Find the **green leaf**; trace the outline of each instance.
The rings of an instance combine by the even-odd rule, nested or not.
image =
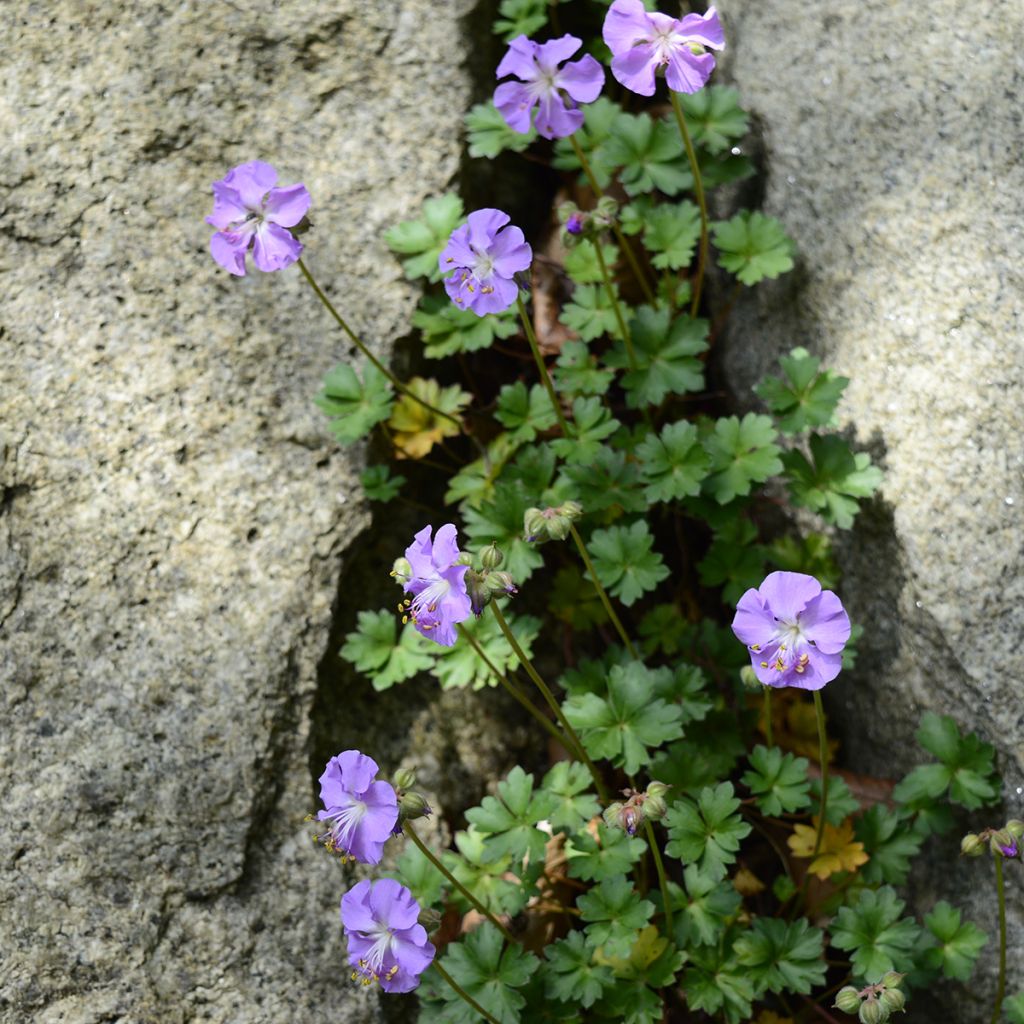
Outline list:
[[[517,990],[526,984],[540,965],[540,961],[517,944],[505,946],[503,936],[491,922],[484,922],[461,940],[448,945],[442,963],[445,969],[469,995],[502,1024],[520,1024],[520,1012],[526,1000]],[[419,1020],[434,1024],[478,1024],[479,1016],[446,982],[428,972],[420,991],[426,996]]]
[[[790,494],[795,505],[819,512],[824,520],[843,529],[849,529],[859,508],[858,499],[870,497],[882,481],[882,472],[871,464],[870,454],[863,452],[853,453],[845,439],[835,435],[822,436],[812,433],[809,443],[812,461],[808,460],[802,452],[794,450],[784,453],[782,457],[788,479]]]
[[[576,333],[585,341],[593,340],[605,334],[618,335],[618,325],[612,304],[605,288],[594,285],[577,285],[573,292],[572,300],[564,305],[559,320]],[[615,296],[619,295],[616,284],[613,289]]]
[[[616,345],[605,354],[607,365],[627,370],[620,381],[627,392],[627,404],[632,408],[660,404],[668,394],[682,394],[701,391],[704,387],[703,364],[697,357],[707,349],[708,321],[681,315],[670,321],[670,310],[663,308],[657,310],[642,305],[629,325],[638,369],[631,369],[625,345]]]
[[[815,576],[825,589],[835,589],[839,584],[840,573],[833,556],[830,539],[822,534],[811,533],[800,537],[785,536],[774,539],[768,547],[768,556],[773,565],[782,570],[802,573]]]
[[[584,631],[605,622],[606,615],[593,583],[584,579],[581,570],[575,566],[569,565],[558,570],[548,596],[547,607],[550,614],[555,618],[565,623],[575,630]]]
[[[603,282],[603,277],[594,244],[590,239],[584,239],[568,251],[564,261],[564,268],[575,284],[591,284]],[[619,251],[617,246],[603,243],[601,251],[606,265],[610,272],[618,259]]]
[[[695,93],[679,95],[691,136],[696,145],[715,155],[725,152],[746,135],[748,128],[748,116],[739,103],[739,94],[737,90],[727,86],[714,85],[706,86]]]
[[[803,348],[797,348],[779,359],[785,378],[768,377],[754,389],[778,418],[780,430],[786,434],[794,434],[812,427],[833,425],[835,409],[850,379],[825,371],[819,371],[820,361]]]
[[[614,124],[614,132],[600,145],[601,161],[619,169],[619,179],[628,195],[634,196],[657,189],[672,197],[693,184],[692,176],[683,157],[683,145],[676,124],[653,119],[647,114],[633,115],[621,114]]]
[[[700,211],[696,205],[688,201],[677,204],[660,204],[647,216],[643,239],[645,247],[654,254],[651,263],[655,268],[676,270],[690,265],[700,234]]]
[[[645,512],[647,507],[640,485],[640,468],[634,461],[628,460],[623,452],[606,447],[601,447],[588,465],[568,465],[563,472],[572,483],[575,497],[589,513],[596,513],[615,507],[622,513]]]
[[[557,369],[554,374],[554,385],[557,390],[577,395],[602,395],[606,393],[612,381],[614,375],[612,371],[599,368],[596,357],[591,355],[586,344],[581,341],[568,341],[563,346],[556,363]]]
[[[506,43],[520,35],[532,36],[547,24],[548,16],[548,0],[502,0],[498,10],[498,17],[493,26],[494,33],[500,35]]]
[[[620,829],[607,827],[603,822],[599,822],[597,839],[587,831],[582,831],[572,838],[567,870],[571,877],[589,881],[601,881],[607,878],[628,874],[635,863],[642,858],[647,848],[646,842],[638,837],[632,837]]]
[[[429,908],[440,902],[442,893],[450,884],[444,876],[412,842],[405,844],[390,875],[407,887],[422,907]]]
[[[388,230],[383,237],[393,252],[404,254],[403,265],[406,276],[412,281],[423,276],[435,282],[440,280],[442,275],[438,265],[438,259],[452,232],[458,225],[463,216],[464,208],[461,198],[452,192],[440,197],[429,199],[425,202],[421,219],[402,222]]]
[[[651,902],[640,898],[627,878],[619,876],[602,880],[599,884],[578,898],[577,905],[583,921],[588,922],[586,930],[588,940],[610,957],[627,956],[636,938],[636,934],[650,919],[655,909]]]
[[[917,767],[895,787],[894,796],[898,802],[909,805],[920,802],[937,800],[949,790],[949,799],[971,810],[997,802],[1001,785],[994,764],[994,748],[972,733],[962,736],[953,718],[926,712],[916,736],[918,742],[942,763]]]
[[[666,847],[666,853],[687,863],[698,863],[702,872],[717,881],[726,876],[726,866],[734,861],[742,839],[750,833],[752,827],[737,813],[741,802],[735,797],[732,783],[724,782],[714,788],[704,787],[696,802],[686,798],[670,806],[666,820],[670,841]]]
[[[1024,1024],[1024,992],[1007,999],[1004,1003],[1004,1011],[1010,1024]]]
[[[856,839],[862,843],[870,859],[860,870],[861,877],[868,883],[887,883],[900,886],[906,882],[911,866],[911,859],[919,853],[924,837],[916,832],[908,825],[902,824],[899,816],[890,812],[881,804],[875,804],[854,822]]]
[[[738,517],[727,522],[715,531],[714,538],[705,556],[697,565],[701,581],[706,586],[723,586],[722,598],[727,604],[734,605],[746,590],[759,585],[766,575],[765,567],[766,553],[764,547],[754,543],[758,535],[757,528],[747,519]]]
[[[593,962],[594,946],[578,931],[572,931],[565,938],[546,947],[545,980],[545,989],[548,996],[564,1002],[570,1002],[589,1008],[615,981],[610,969]]]
[[[551,442],[551,447],[555,454],[569,462],[588,465],[596,459],[603,447],[602,442],[617,430],[620,424],[597,397],[580,397],[573,400],[573,421],[572,436],[567,438],[559,438]]]
[[[683,645],[687,634],[685,617],[676,605],[662,604],[654,607],[641,621],[639,629],[645,654],[649,655],[658,652],[671,656],[679,652]]]
[[[925,937],[927,947],[923,957],[924,965],[934,970],[941,970],[944,977],[963,982],[969,981],[981,951],[988,941],[987,934],[970,922],[961,922],[961,912],[944,901],[940,901],[924,919],[927,930]]]
[[[433,666],[435,657],[431,647],[437,647],[419,634],[411,623],[404,625],[398,637],[398,619],[395,613],[383,610],[377,612],[359,611],[357,630],[348,634],[340,655],[355,666],[357,670],[369,676],[375,690],[382,691]]]
[[[839,776],[830,773],[828,781],[828,795],[826,815],[826,819],[829,824],[838,826],[849,817],[859,811],[860,806],[846,782]],[[812,799],[812,813],[818,813],[821,797],[821,780],[819,776],[811,780],[810,786]]]
[[[784,812],[792,813],[804,810],[810,805],[810,785],[807,775],[809,764],[806,758],[797,757],[776,747],[768,748],[759,744],[749,757],[751,768],[742,776],[742,781],[750,790],[760,810],[769,817],[777,817]]]
[[[780,448],[775,444],[776,432],[770,417],[747,413],[742,420],[734,416],[719,419],[703,442],[711,460],[711,475],[705,479],[705,489],[720,505],[725,505],[736,497],[749,495],[753,484],[763,482],[771,476],[782,472],[783,465],[779,458]]]
[[[463,466],[459,472],[448,479],[449,486],[444,499],[446,504],[464,502],[466,507],[479,508],[484,501],[493,498],[496,479],[520,446],[520,442],[514,440],[510,434],[502,433],[487,445],[487,458],[481,457]]]
[[[604,152],[603,143],[615,133],[618,120],[624,116],[620,106],[603,96],[592,103],[584,106],[584,125],[574,133],[574,137],[586,157],[600,187],[607,187],[610,183],[614,166]],[[571,142],[566,138],[557,140],[554,153],[553,166],[561,170],[581,170],[581,166]]]
[[[313,401],[330,419],[330,429],[340,444],[350,444],[369,434],[375,425],[391,416],[394,400],[392,386],[388,378],[371,364],[364,366],[362,383],[351,366],[343,363],[333,368],[324,378],[323,392]]]
[[[497,787],[497,796],[485,796],[480,806],[466,812],[466,819],[488,836],[484,860],[493,861],[507,855],[517,860],[528,854],[532,863],[542,863],[547,835],[536,827],[538,822],[547,818],[556,806],[555,798],[542,790],[533,792],[533,776],[516,766]]]
[[[477,508],[467,507],[463,514],[466,535],[473,549],[493,543],[506,555],[503,567],[520,586],[543,564],[543,555],[535,545],[528,544],[522,537],[523,517],[526,509],[537,503],[541,496],[528,494],[519,484],[510,480],[501,480],[495,485],[492,499],[481,503]]]
[[[683,948],[695,945],[717,945],[727,925],[740,908],[742,897],[728,880],[723,881],[701,871],[696,864],[690,864],[684,869],[685,901],[680,903],[682,914],[676,918],[675,928],[677,941]]]
[[[508,855],[491,861],[486,835],[472,826],[466,831],[456,832],[454,839],[458,852],[444,851],[442,859],[455,878],[471,892],[493,913],[513,916],[523,910],[531,896],[530,887],[522,880],[510,875],[519,868]],[[471,909],[471,904],[453,887],[449,897],[465,910]]]
[[[741,283],[750,286],[766,278],[775,278],[792,269],[794,246],[778,221],[759,212],[742,211],[728,221],[718,222],[713,226],[713,243],[720,253],[719,265],[736,275]]]
[[[503,151],[523,152],[536,139],[537,133],[532,124],[528,132],[521,133],[510,127],[495,106],[492,99],[472,107],[465,117],[469,157],[494,159]]]
[[[499,680],[473,647],[468,642],[460,642],[450,648],[435,648],[435,657],[431,673],[441,684],[442,689],[449,689],[470,687],[475,690],[499,685]],[[478,618],[472,617],[461,624],[462,628],[474,638],[492,664],[502,673],[506,675],[518,667],[519,661],[501,631],[493,615],[487,614]],[[532,655],[532,645],[540,630],[540,620],[531,616],[514,616],[507,613],[507,619],[527,657]]]
[[[559,761],[546,775],[540,787],[556,801],[554,808],[549,814],[549,820],[553,828],[573,832],[579,830],[592,818],[600,813],[601,806],[592,792],[592,779],[586,766],[579,762]]]
[[[850,952],[854,975],[862,976],[870,983],[875,983],[888,971],[908,971],[913,965],[913,950],[920,934],[920,927],[910,918],[901,918],[905,903],[899,900],[891,887],[886,886],[876,891],[868,889],[862,890],[849,906],[841,907],[831,925],[832,945]]]
[[[538,432],[543,432],[551,428],[557,422],[556,415],[546,391],[542,385],[536,384],[528,389],[525,383],[520,380],[512,384],[503,386],[498,397],[496,417],[512,434],[514,440],[526,442],[534,440]]]
[[[764,917],[755,920],[751,928],[736,940],[734,948],[738,962],[749,970],[747,976],[753,981],[758,997],[767,991],[778,993],[788,991],[808,995],[813,987],[824,983],[826,968],[823,952],[823,933],[803,918],[790,922]]]
[[[727,1024],[740,1024],[749,1020],[752,1014],[752,1001],[754,997],[754,985],[747,975],[746,970],[737,963],[731,951],[714,947],[704,947],[691,951],[691,966],[683,973],[682,984],[688,1007],[693,1010],[702,1010],[712,1015],[721,1014]]]
[[[437,359],[461,352],[472,352],[490,347],[495,338],[504,339],[515,333],[518,328],[513,311],[479,317],[469,309],[460,309],[445,295],[424,295],[417,311],[413,314],[412,324],[423,332],[424,353],[428,358]]]
[[[404,476],[398,475],[391,477],[389,466],[381,464],[368,466],[362,473],[360,477],[364,492],[369,499],[374,501],[385,502],[391,501],[398,494],[401,487],[407,480]]]
[[[633,774],[650,760],[650,750],[669,740],[681,737],[683,733],[681,709],[660,699],[651,699],[651,685],[652,673],[639,662],[631,662],[625,666],[613,665],[608,676],[608,697],[604,698],[592,693],[572,696],[563,704],[566,717],[579,734],[590,756],[608,759],[623,767],[628,774]]]
[[[660,555],[652,550],[653,539],[645,522],[639,521],[629,526],[617,525],[593,532],[588,546],[600,583],[626,606],[630,606],[670,574]]]

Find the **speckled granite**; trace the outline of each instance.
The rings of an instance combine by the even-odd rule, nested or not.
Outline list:
[[[324,371],[350,351],[305,290],[297,270],[233,280],[207,256],[209,185],[235,163],[258,157],[276,164],[285,182],[303,180],[314,196],[308,262],[380,352],[403,333],[417,297],[380,241],[381,232],[447,186],[458,165],[461,118],[467,97],[460,0],[342,0],[326,5],[294,0],[118,4],[68,0],[6,6],[0,60],[0,272],[0,793],[0,1021],[52,1023],[375,1021],[376,998],[349,985],[336,913],[343,878],[336,862],[312,855],[300,819],[312,803],[306,744],[318,661],[324,656],[343,549],[368,519],[356,489],[354,456],[334,448],[311,401]]]
[[[766,209],[784,222],[800,248],[800,266],[789,278],[759,290],[740,306],[729,333],[727,366],[740,394],[786,349],[804,343],[852,380],[840,415],[886,469],[882,501],[843,544],[844,592],[855,619],[867,626],[857,673],[830,692],[836,724],[847,733],[851,758],[883,774],[902,771],[919,756],[910,737],[924,708],[950,713],[997,745],[1007,782],[1008,808],[992,815],[1024,816],[1024,528],[1024,174],[1021,96],[1024,92],[1024,8],[1014,0],[983,0],[966,10],[938,0],[896,4],[887,0],[719,0],[731,46],[726,72],[738,85],[764,136]],[[991,930],[991,866],[974,863],[956,867],[956,843],[936,851],[946,875],[959,870],[957,889],[980,892],[979,914]],[[1017,988],[1024,988],[1024,929],[1019,915],[1012,931]],[[956,1020],[970,1024],[984,1012],[964,1006]]]

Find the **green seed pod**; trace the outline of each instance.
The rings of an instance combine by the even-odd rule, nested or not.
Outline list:
[[[899,988],[906,974],[894,971],[890,971],[885,974],[879,984],[887,988]]]
[[[528,508],[524,514],[524,535],[527,541],[542,541],[548,539],[546,531],[546,518],[542,509],[536,508]]]
[[[667,802],[664,796],[671,787],[657,781],[650,783],[646,791],[643,807],[644,816],[651,820],[659,820],[664,817],[667,812]]]
[[[498,569],[504,560],[502,552],[492,543],[483,549],[480,555],[481,564],[484,569],[491,570]]]
[[[614,802],[605,809],[602,815],[606,825],[610,828],[621,828],[621,823],[620,816],[624,806],[623,802]]]
[[[869,996],[861,1005],[859,1009],[859,1020],[864,1024],[884,1024],[888,1019],[889,1013],[873,996]]]
[[[408,768],[400,768],[395,772],[392,780],[392,784],[397,790],[404,791],[410,789],[415,785],[416,779],[415,772]]]
[[[400,817],[401,821],[413,820],[430,815],[432,811],[425,798],[419,792],[405,792],[399,802]]]
[[[568,518],[571,522],[580,518],[583,514],[584,508],[579,502],[572,500],[568,500],[558,507],[558,515]]]
[[[989,845],[992,853],[996,855],[1007,856],[1015,856],[1017,851],[1017,847],[1015,839],[1009,831],[1005,829],[1001,829],[992,833]],[[1012,853],[1007,853],[1008,850],[1012,850]]]
[[[484,580],[484,586],[488,595],[493,596],[497,596],[517,593],[517,589],[509,573],[501,571],[491,571],[486,574]]]
[[[981,856],[984,852],[984,842],[978,834],[969,833],[962,838],[961,845],[961,855],[976,857]]]
[[[1017,819],[1012,819],[1005,825],[1005,830],[1011,834],[1016,839],[1024,838],[1024,821]]]
[[[903,992],[895,987],[882,992],[879,998],[882,1006],[889,1012],[903,1012],[905,1006],[906,998]]]
[[[834,1006],[843,1012],[849,1014],[854,1014],[859,1010],[861,1003],[861,998],[857,989],[852,986],[846,986],[837,993]]]

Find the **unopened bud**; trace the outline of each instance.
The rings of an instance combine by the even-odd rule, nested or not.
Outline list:
[[[864,1024],[884,1024],[888,1019],[889,1013],[873,996],[869,996],[861,1005],[859,1009],[859,1020]]]
[[[524,514],[524,535],[528,541],[542,543],[548,540],[563,540],[569,535],[571,523],[582,514],[582,506],[575,502],[567,502],[562,506],[542,509],[530,508]]]
[[[577,211],[569,216],[566,222],[566,231],[571,235],[579,235],[583,233],[585,224],[585,217],[581,212]]]
[[[472,566],[472,556],[467,552],[460,552],[455,560],[454,564],[459,565]]]
[[[903,992],[897,988],[887,989],[881,993],[879,998],[880,1004],[884,1009],[890,1013],[895,1012],[903,1012],[905,1006],[906,998]]]
[[[962,838],[961,845],[961,854],[967,856],[975,857],[980,856],[984,853],[984,842],[978,834],[969,833]]]
[[[894,989],[900,987],[905,976],[905,973],[891,971],[885,973],[879,984],[889,989]]]
[[[1017,857],[1019,851],[1016,840],[1008,830],[1001,829],[994,832],[991,837],[990,846],[992,853],[1009,858]]]
[[[429,933],[436,931],[440,927],[442,920],[442,915],[439,911],[429,908],[421,908],[417,919],[419,924]]]
[[[490,602],[492,596],[486,585],[487,574],[470,570],[463,576],[467,594],[470,599],[472,612],[479,617]]]
[[[583,514],[583,506],[578,502],[570,499],[562,503],[558,508],[559,514],[567,518],[572,522],[580,518]]]
[[[403,584],[412,578],[412,569],[411,564],[405,557],[399,557],[394,561],[391,575],[399,584]]]
[[[616,222],[618,215],[619,203],[612,197],[607,195],[599,199],[593,212],[593,220],[602,227],[609,227]]]
[[[486,574],[484,581],[484,585],[488,594],[492,596],[510,595],[518,592],[513,580],[509,573],[501,571],[493,571]]]
[[[625,805],[621,802],[612,802],[604,811],[602,815],[604,821],[609,828],[620,828],[621,824],[620,815]]]
[[[496,569],[500,567],[504,559],[502,552],[492,543],[483,549],[480,555],[481,564],[484,569],[491,570]]]
[[[541,537],[542,534],[546,534],[546,530],[545,526],[546,522],[543,510],[536,508],[528,508],[524,514],[524,536],[527,541],[534,541]],[[546,535],[542,539],[547,539]]]
[[[411,791],[403,793],[399,802],[400,818],[403,821],[415,820],[430,815],[432,811],[425,798],[419,792]]]
[[[412,769],[406,768],[399,768],[394,774],[392,780],[392,785],[396,790],[403,791],[410,789],[415,785],[416,778],[415,773]]]
[[[861,998],[857,989],[852,986],[846,986],[837,993],[834,1006],[843,1012],[848,1014],[852,1014],[857,1012],[861,1004]]]
[[[1006,823],[1005,829],[1016,839],[1021,839],[1024,835],[1024,821],[1017,819],[1012,819]]]
[[[749,663],[740,669],[740,679],[745,689],[751,692],[759,692],[765,687],[757,677],[752,666]]]
[[[667,785],[656,781],[650,783],[646,791],[643,807],[645,817],[651,820],[659,820],[664,817],[667,812],[667,803],[665,795],[671,787]]]

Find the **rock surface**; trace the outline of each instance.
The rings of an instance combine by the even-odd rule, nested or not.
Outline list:
[[[843,544],[844,592],[855,619],[866,626],[858,672],[832,693],[834,719],[846,731],[851,760],[897,775],[922,757],[911,738],[923,709],[948,713],[998,746],[1008,806],[991,814],[997,824],[1024,811],[1024,646],[1024,530],[1024,246],[1021,90],[1024,86],[1024,9],[1013,0],[985,0],[971,7],[969,24],[941,0],[894,5],[886,0],[825,0],[810,6],[797,0],[720,0],[731,49],[727,72],[760,122],[765,154],[765,209],[784,222],[801,252],[797,272],[747,298],[733,318],[726,364],[734,386],[741,395],[786,350],[803,343],[851,379],[841,416],[887,472],[881,500]],[[990,866],[961,864],[956,896],[980,890],[974,913],[993,935]],[[1024,925],[1019,902],[1010,958],[1017,974],[1009,991],[1024,988]],[[945,876],[954,870],[955,845],[935,850]],[[967,1006],[957,1020],[988,1020],[982,1009]],[[935,899],[935,885],[921,899]]]
[[[0,129],[6,141],[0,175],[0,264],[4,281],[0,344],[0,783],[5,805],[0,831],[0,1022],[58,1024],[344,1020],[350,1024],[378,1019],[377,999],[349,984],[336,910],[344,882],[337,864],[311,851],[301,818],[312,805],[307,743],[318,665],[325,653],[343,551],[368,518],[357,492],[355,454],[338,452],[311,402],[324,371],[351,352],[306,290],[297,269],[233,280],[207,254],[210,183],[236,163],[259,157],[275,164],[285,182],[304,180],[314,197],[308,263],[381,353],[403,333],[417,297],[381,241],[382,231],[447,187],[459,164],[461,115],[468,99],[460,0],[309,4],[302,0],[124,5],[67,0],[8,9],[0,65]]]

